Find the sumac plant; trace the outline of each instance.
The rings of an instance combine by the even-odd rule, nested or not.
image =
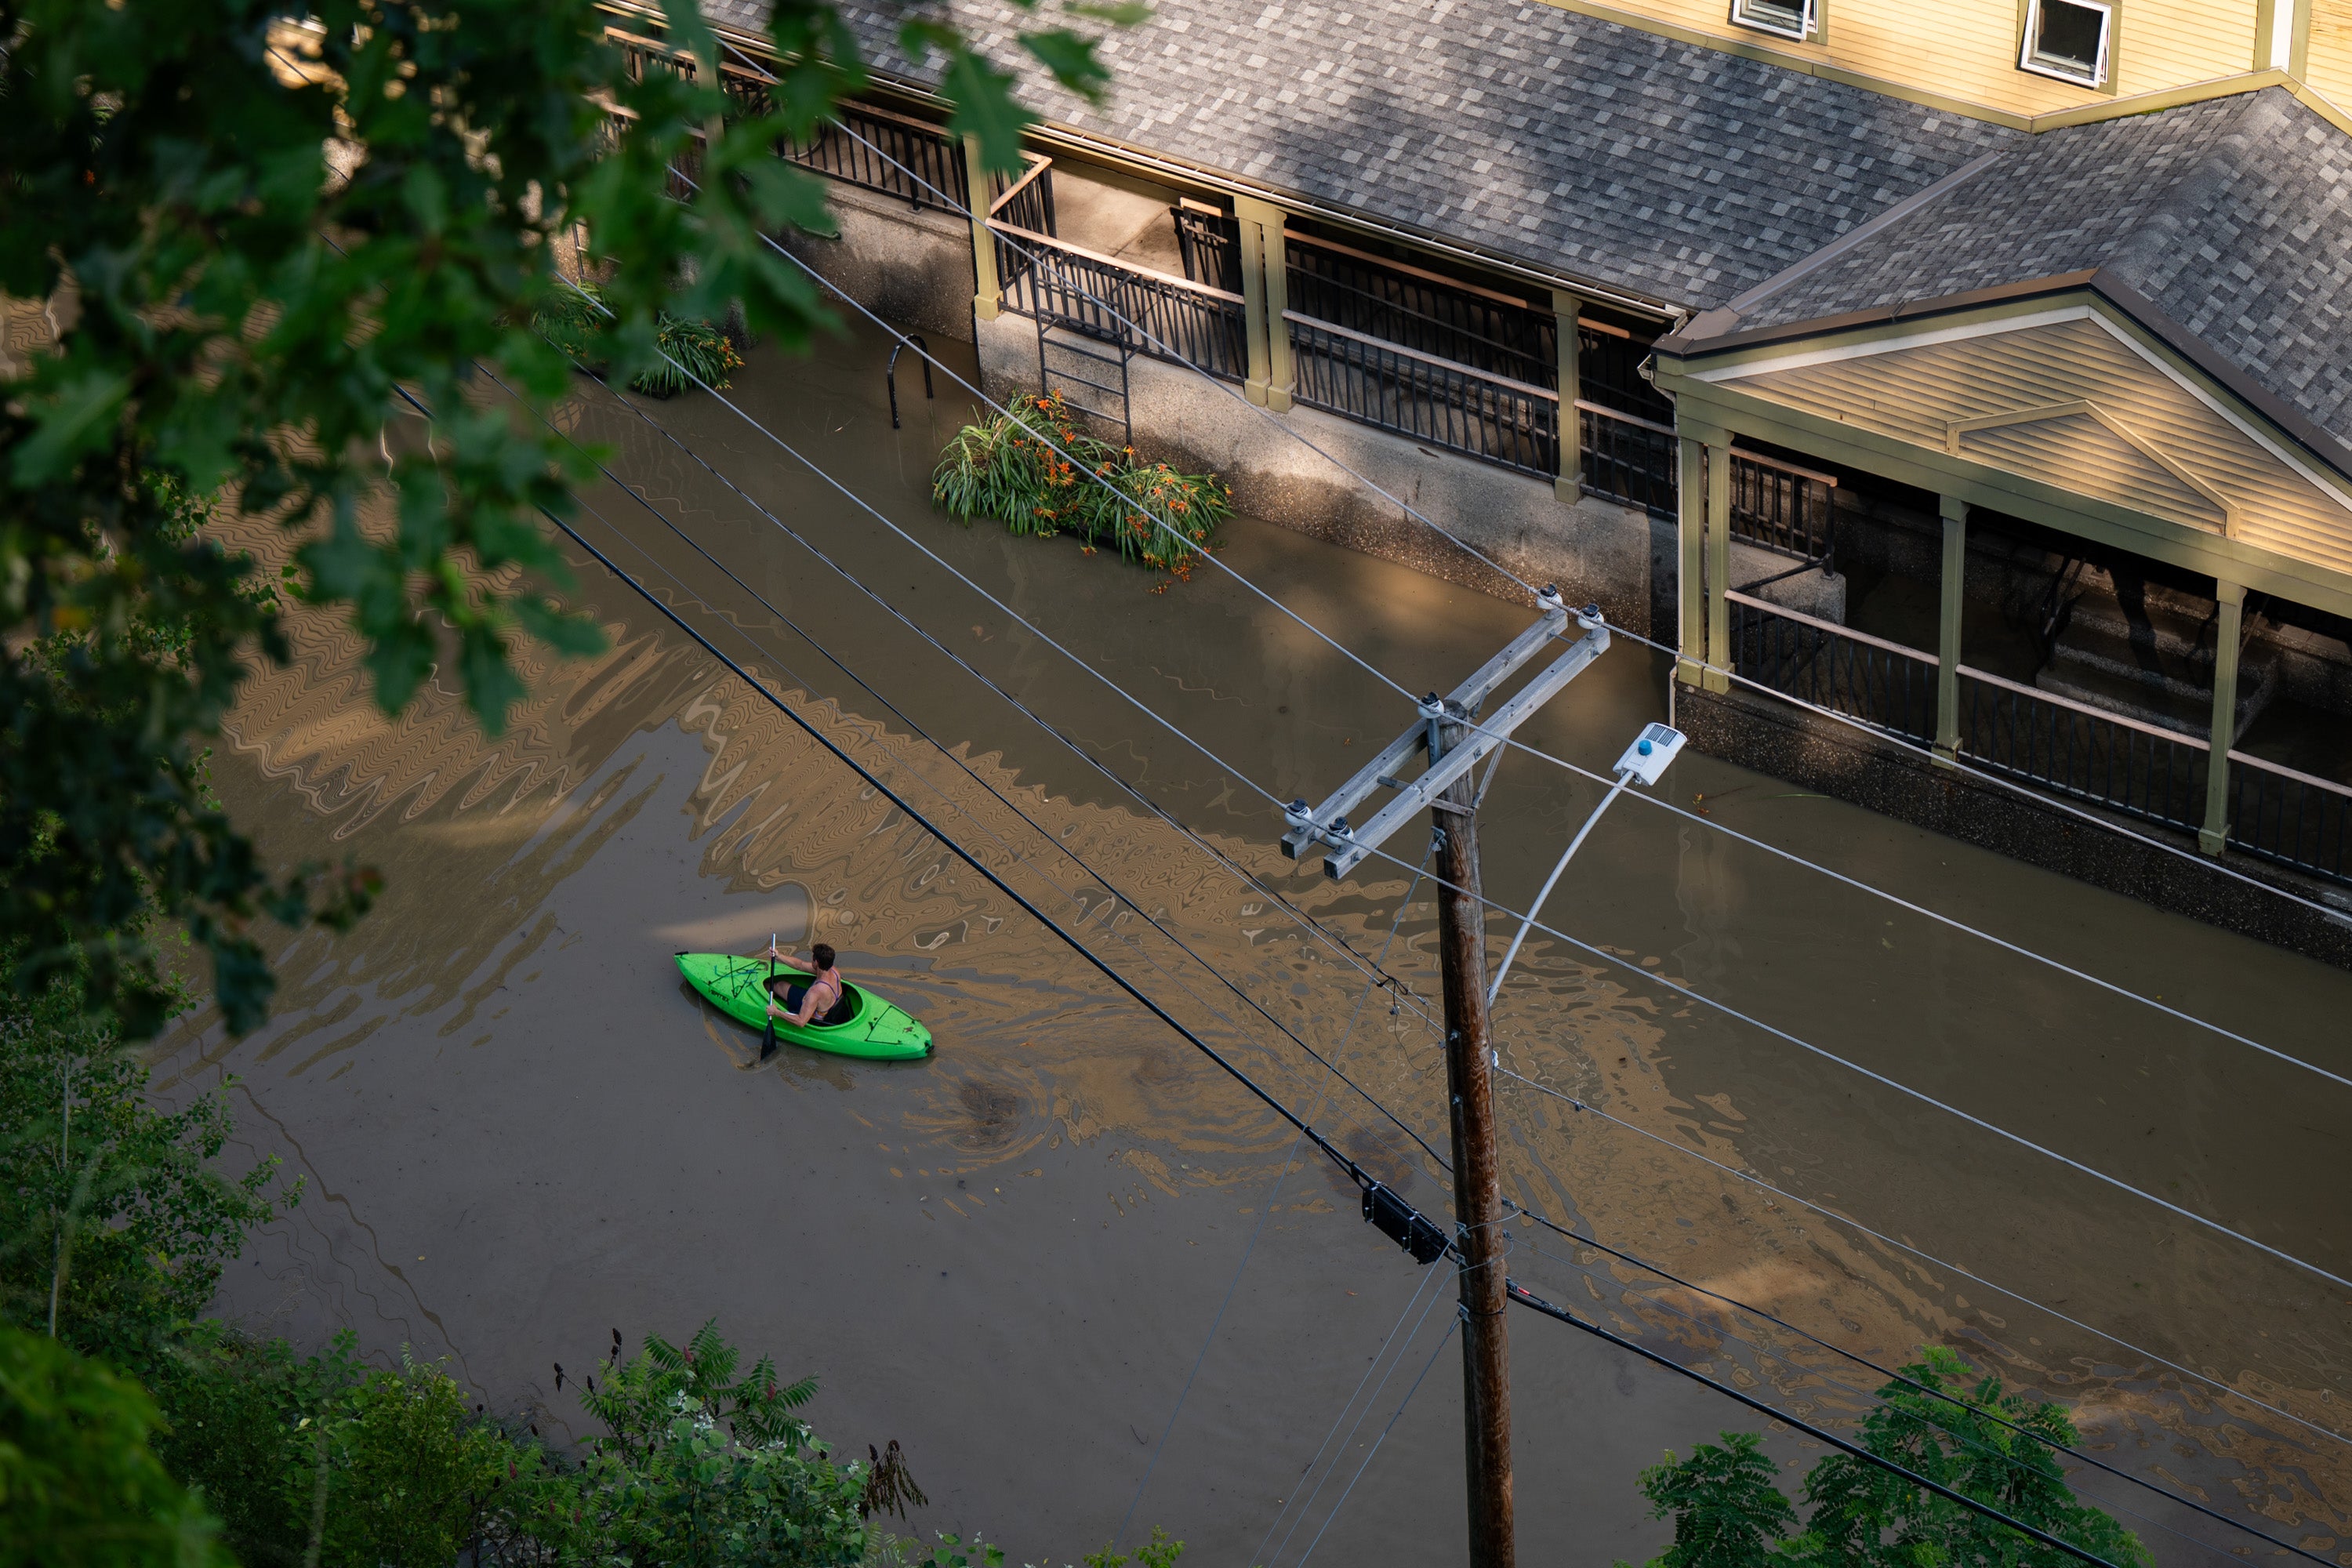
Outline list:
[[[1091,548],[1115,547],[1121,556],[1184,579],[1231,511],[1231,488],[1213,475],[1185,475],[1164,463],[1141,461],[1131,447],[1120,447],[1084,431],[1072,406],[1058,394],[1024,395],[1012,399],[1006,414],[962,428],[947,447],[934,474],[933,497],[940,508],[963,520],[992,517],[1017,534],[1076,534]]]

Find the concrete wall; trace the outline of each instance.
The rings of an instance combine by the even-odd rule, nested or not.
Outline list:
[[[781,243],[868,307],[914,331],[971,341],[974,276],[970,224],[961,216],[929,208],[915,211],[906,201],[833,180],[826,194],[841,233],[831,239],[792,231]]]
[[[1448,542],[1310,447],[1307,441],[1529,582],[1556,584],[1572,604],[1598,603],[1612,622],[1643,635],[1673,623],[1674,523],[1592,497],[1564,506],[1549,483],[1300,406],[1276,416],[1184,367],[1139,357],[1130,363],[1129,395],[1138,450],[1192,471],[1214,471],[1233,485],[1238,510],[1510,600],[1527,597],[1514,582]],[[992,395],[1039,387],[1038,336],[1034,321],[1009,314],[979,325],[980,359]]]

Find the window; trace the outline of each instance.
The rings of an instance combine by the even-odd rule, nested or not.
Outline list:
[[[1733,0],[1731,17],[1735,23],[1800,41],[1815,37],[1818,32],[1817,0]]]
[[[2105,82],[2113,23],[2113,5],[2097,0],[2032,0],[2027,10],[2021,68],[2095,88]]]

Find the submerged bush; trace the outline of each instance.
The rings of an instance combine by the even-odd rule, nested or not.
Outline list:
[[[1008,414],[962,428],[949,445],[934,474],[933,498],[941,508],[965,521],[992,517],[1018,534],[1077,534],[1091,547],[1115,546],[1122,556],[1184,578],[1231,511],[1231,489],[1213,476],[1181,474],[1166,464],[1139,462],[1132,449],[1118,447],[1080,429],[1074,408],[1057,394],[1020,395],[1010,402]]]
[[[646,395],[665,399],[695,387],[698,379],[714,389],[724,389],[743,361],[722,329],[709,321],[682,319],[665,312],[656,318],[656,344],[669,358],[657,361],[630,379],[628,388]],[[590,374],[601,378],[611,369],[612,354],[608,340],[611,320],[603,310],[595,286],[590,282],[576,292],[566,288],[553,303],[533,314],[532,327]]]

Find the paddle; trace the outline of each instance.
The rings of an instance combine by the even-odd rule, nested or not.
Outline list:
[[[775,974],[775,953],[776,933],[772,932],[769,955],[769,972],[763,993],[767,999],[766,1026],[761,1057],[762,1060],[774,1054],[777,1048],[776,1030],[773,1012],[774,997],[772,984]]]

